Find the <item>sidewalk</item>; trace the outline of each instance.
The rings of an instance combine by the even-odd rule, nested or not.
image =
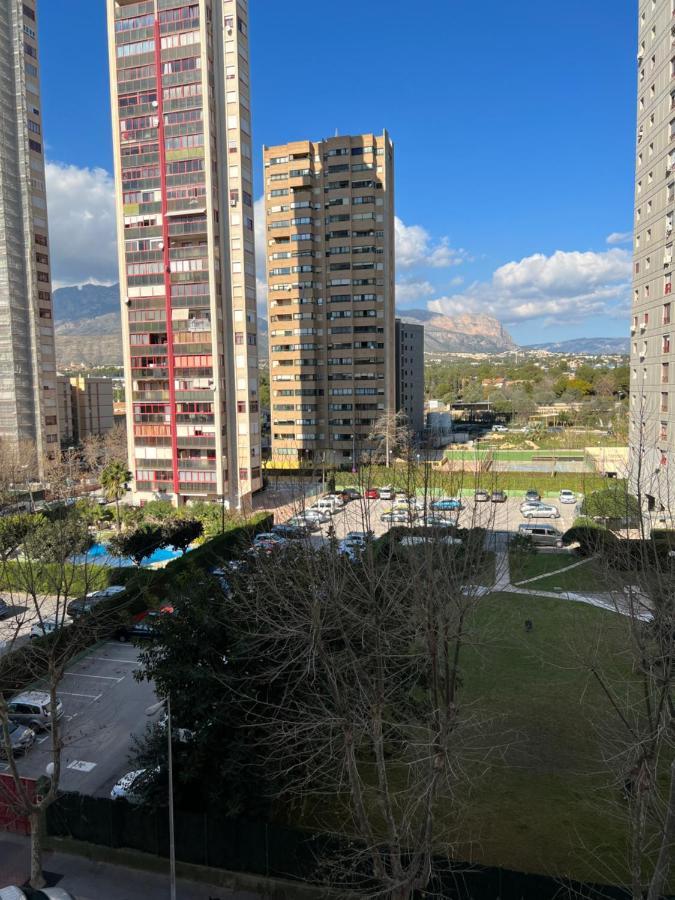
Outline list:
[[[77,900],[167,900],[169,892],[168,860],[166,875],[142,871],[93,861],[77,856],[48,851],[45,855],[44,868],[52,886],[58,886],[74,894]],[[0,887],[24,884],[29,872],[29,839],[0,832]],[[231,891],[222,887],[211,886],[183,880],[177,882],[177,897],[181,900],[262,900],[262,895],[245,891]]]

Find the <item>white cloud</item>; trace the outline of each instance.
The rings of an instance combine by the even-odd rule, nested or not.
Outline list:
[[[88,282],[111,284],[118,280],[117,252],[115,222],[114,181],[110,173],[100,168],[90,169],[48,161],[46,168],[52,271],[55,286],[81,284]]]
[[[420,300],[433,296],[436,290],[432,284],[428,281],[409,281],[397,283],[395,291],[397,306],[404,308],[409,304],[413,304]]]
[[[633,237],[633,232],[614,232],[607,236],[606,241],[607,245],[618,245],[632,243]]]
[[[420,225],[406,225],[399,217],[395,218],[396,263],[399,268],[411,268],[420,267],[443,268],[459,265],[467,259],[466,250],[451,248],[448,237],[442,237],[438,242],[434,243],[428,231]]]
[[[557,251],[549,257],[538,254],[505,265],[496,270],[490,282],[475,282],[461,293],[436,299],[428,303],[429,310],[452,315],[468,312],[490,314],[508,324],[541,319],[547,324],[576,322],[594,315],[623,315],[629,292],[629,282],[631,271],[631,257],[628,251],[616,248],[602,253]]]

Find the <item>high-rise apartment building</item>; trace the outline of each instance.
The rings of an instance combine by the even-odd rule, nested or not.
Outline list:
[[[137,500],[166,496],[180,504],[191,500],[223,498],[234,507],[246,502],[261,485],[256,302],[247,0],[107,0],[119,249],[130,466]]]
[[[642,493],[650,506],[671,507],[675,437],[675,300],[672,294],[675,203],[675,53],[672,34],[675,23],[675,0],[639,0],[638,97],[633,291],[631,316],[630,475],[635,489],[639,480]]]
[[[45,175],[41,109],[36,0],[0,0],[0,439],[35,443],[39,461],[57,454],[59,446],[58,412]]]
[[[405,416],[405,424],[417,440],[421,436],[424,426],[424,326],[396,319],[395,327],[396,347],[396,410]]]
[[[93,435],[103,435],[114,427],[113,383],[111,378],[90,376],[79,376],[71,377],[60,375],[58,379],[59,395],[59,419],[61,442],[64,444],[81,442]]]
[[[395,408],[394,215],[394,150],[387,132],[380,135],[341,136],[318,142],[301,141],[264,149],[266,209],[266,244],[269,320],[272,459],[276,464],[291,466],[320,461],[338,465],[357,460],[375,445],[369,438],[380,419]]]

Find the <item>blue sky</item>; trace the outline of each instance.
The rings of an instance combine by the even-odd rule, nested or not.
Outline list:
[[[625,335],[629,300],[630,246],[624,236],[632,228],[637,2],[567,0],[563,3],[427,0],[412,7],[397,0],[342,0],[337,25],[318,3],[301,0],[281,5],[268,0],[250,0],[254,143],[259,147],[295,139],[388,128],[395,142],[399,307],[430,307],[456,315],[463,311],[497,313],[518,341],[554,340],[579,335]],[[44,125],[48,154],[53,253],[58,282],[115,278],[110,195],[111,152],[104,0],[40,0]],[[261,151],[256,164],[256,197],[262,194]]]

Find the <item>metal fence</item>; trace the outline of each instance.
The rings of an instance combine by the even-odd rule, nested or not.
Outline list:
[[[333,835],[311,833],[274,824],[221,817],[213,814],[179,812],[176,817],[176,837],[177,859],[182,862],[256,876],[311,882],[316,881],[319,861],[344,847],[343,840]],[[47,820],[48,834],[57,837],[67,837],[116,849],[129,849],[165,857],[169,854],[168,820],[165,811],[142,808],[124,802],[65,793],[49,810]],[[630,893],[618,887],[603,887],[499,869],[450,863],[446,860],[438,860],[433,884],[419,898],[426,900],[545,900],[630,900]]]

